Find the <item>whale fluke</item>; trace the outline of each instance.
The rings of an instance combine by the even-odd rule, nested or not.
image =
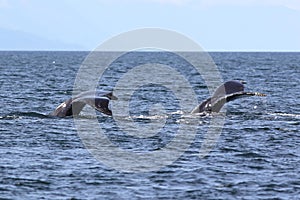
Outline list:
[[[222,108],[226,102],[234,101],[234,100],[251,96],[265,96],[267,95],[257,92],[244,92],[244,86],[242,82],[238,81],[227,81],[222,85],[218,87],[212,96],[204,101],[199,105],[191,112],[192,114],[196,113],[209,112],[207,113],[214,112],[219,112]]]
[[[114,96],[112,92],[106,92],[95,90],[97,91],[89,91],[81,93],[73,98],[68,99],[57,107],[54,112],[53,111],[50,115],[54,116],[63,117],[77,115],[81,112],[85,105],[89,105],[100,112],[101,112],[107,115],[112,115],[112,113],[108,106],[110,100],[115,100],[118,98]]]

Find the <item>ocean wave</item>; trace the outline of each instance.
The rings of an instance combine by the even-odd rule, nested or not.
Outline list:
[[[36,112],[10,112],[12,113],[5,114],[0,116],[0,120],[12,120],[21,119],[25,117],[40,118],[51,118],[51,116],[49,115]]]

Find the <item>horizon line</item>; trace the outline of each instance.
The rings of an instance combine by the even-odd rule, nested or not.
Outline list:
[[[71,49],[0,49],[0,52],[88,52],[97,51],[96,49],[94,50],[89,50]],[[300,54],[300,50],[266,50],[261,50],[245,49],[241,50],[237,49],[229,50],[219,49],[221,50],[215,49],[210,49],[206,50],[203,50],[203,52],[250,52],[248,53],[253,52],[299,52]],[[135,50],[133,51],[140,52],[162,52],[160,51],[152,50],[142,51]],[[101,51],[104,52],[119,52],[117,51]],[[191,51],[189,52],[193,52],[195,51]],[[185,51],[188,52],[190,51]],[[120,52],[122,52],[121,50]],[[184,50],[183,52],[185,52]]]

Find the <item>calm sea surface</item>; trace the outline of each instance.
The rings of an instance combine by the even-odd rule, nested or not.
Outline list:
[[[108,166],[88,151],[77,131],[73,118],[59,118],[47,116],[61,103],[71,97],[75,78],[78,70],[89,52],[0,52],[0,192],[0,199],[182,199],[300,199],[300,53],[210,53],[218,68],[224,81],[235,79],[244,80],[247,91],[255,91],[267,94],[267,97],[251,97],[228,103],[226,118],[222,131],[211,152],[205,158],[199,158],[199,152],[212,116],[197,116],[198,123],[187,124],[190,129],[197,130],[192,142],[183,154],[175,161],[157,170],[145,172],[127,172]],[[97,113],[97,119],[106,129],[108,139],[125,151],[151,153],[163,148],[175,138],[181,116],[174,93],[166,87],[155,85],[149,85],[139,88],[130,100],[131,106],[130,114],[136,123],[140,125],[143,133],[147,134],[147,124],[164,119],[166,124],[157,134],[147,138],[137,138],[124,133],[113,118]],[[195,92],[199,102],[210,96],[204,81],[189,67],[172,55],[152,52],[136,52],[116,61],[99,82],[98,89],[111,90],[127,69],[147,63],[160,63],[177,68],[186,78]],[[157,112],[153,108],[153,103],[160,103],[164,108],[164,117],[152,119],[150,115]],[[78,118],[87,122],[95,120],[86,109]],[[131,118],[123,117],[123,123],[129,123]]]

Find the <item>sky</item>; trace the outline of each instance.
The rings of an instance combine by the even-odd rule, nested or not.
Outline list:
[[[176,31],[187,36],[199,44],[204,50],[211,51],[300,51],[300,0],[85,0],[0,0],[0,50],[92,50],[111,37],[131,30],[148,27],[161,28]]]

